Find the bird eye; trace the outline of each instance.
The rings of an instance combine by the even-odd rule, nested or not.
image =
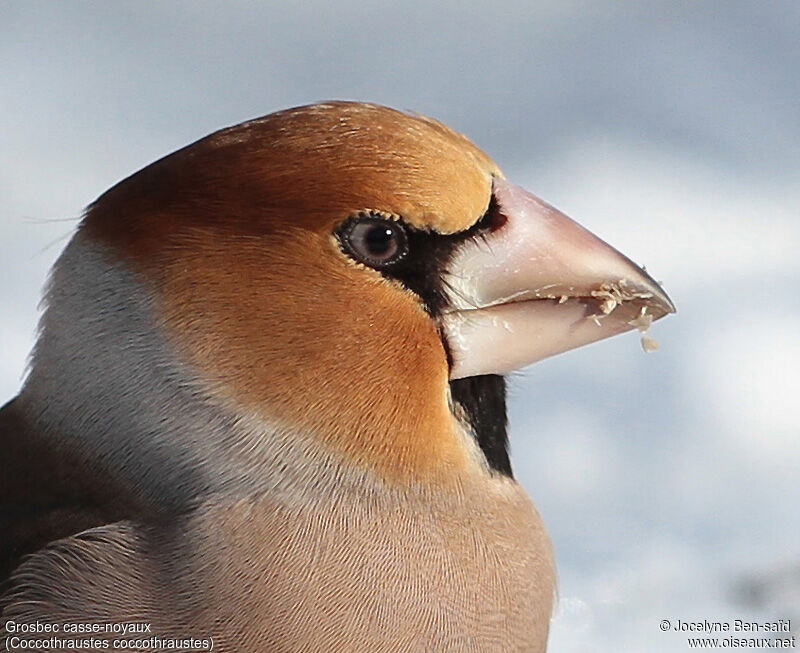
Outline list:
[[[403,226],[396,220],[367,216],[360,216],[345,223],[338,234],[344,250],[358,261],[374,268],[386,268],[403,258],[408,252],[408,241]]]

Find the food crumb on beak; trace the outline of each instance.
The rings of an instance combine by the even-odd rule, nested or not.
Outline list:
[[[608,297],[604,299],[601,305],[601,310],[604,315],[608,315],[617,307],[618,303],[616,299],[612,297]]]
[[[641,334],[641,344],[642,348],[645,353],[652,353],[659,349],[659,343],[655,339],[645,336],[652,323],[653,316],[647,313],[647,307],[643,306],[640,311],[639,315],[635,319],[630,321],[629,324],[637,328]]]
[[[641,341],[642,348],[645,353],[652,353],[659,349],[659,343],[654,339],[644,336],[642,336]]]
[[[637,328],[641,334],[645,334],[649,329],[653,321],[653,317],[651,314],[647,314],[647,307],[643,306],[640,311],[639,315],[635,319],[630,321],[629,324]]]

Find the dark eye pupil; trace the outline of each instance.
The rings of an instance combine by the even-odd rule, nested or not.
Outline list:
[[[376,269],[385,269],[392,266],[405,257],[408,252],[408,241],[405,228],[400,221],[363,213],[348,220],[337,229],[337,235],[342,248],[355,260]]]
[[[365,236],[365,243],[371,255],[379,256],[387,254],[392,249],[393,245],[394,234],[393,230],[387,227],[376,225],[368,230]]]

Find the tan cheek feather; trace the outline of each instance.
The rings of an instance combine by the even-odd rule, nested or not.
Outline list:
[[[454,479],[469,457],[453,425],[446,397],[447,369],[443,345],[432,320],[425,314],[415,297],[373,272],[351,265],[336,248],[331,238],[298,231],[295,238],[284,237],[278,246],[251,238],[196,238],[167,269],[161,284],[166,322],[177,346],[221,399],[255,412],[272,422],[302,429],[359,465],[364,465],[388,479]]]

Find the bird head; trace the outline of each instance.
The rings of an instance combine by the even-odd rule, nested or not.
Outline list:
[[[238,419],[246,415],[273,425],[275,431],[302,434],[309,446],[394,483],[411,479],[442,482],[473,466],[507,473],[503,375],[537,360],[634,328],[637,318],[658,319],[674,309],[657,283],[628,259],[552,207],[505,179],[497,165],[468,139],[435,120],[374,105],[336,102],[287,110],[219,131],[154,163],[112,188],[90,206],[75,238],[114,268],[125,268],[146,295],[150,321],[198,395]],[[95,321],[121,312],[112,288],[94,300]],[[137,339],[112,345],[135,351]],[[53,285],[68,286],[71,275],[62,274]],[[257,457],[260,442],[250,442],[248,450]],[[96,384],[107,384],[100,369]]]

